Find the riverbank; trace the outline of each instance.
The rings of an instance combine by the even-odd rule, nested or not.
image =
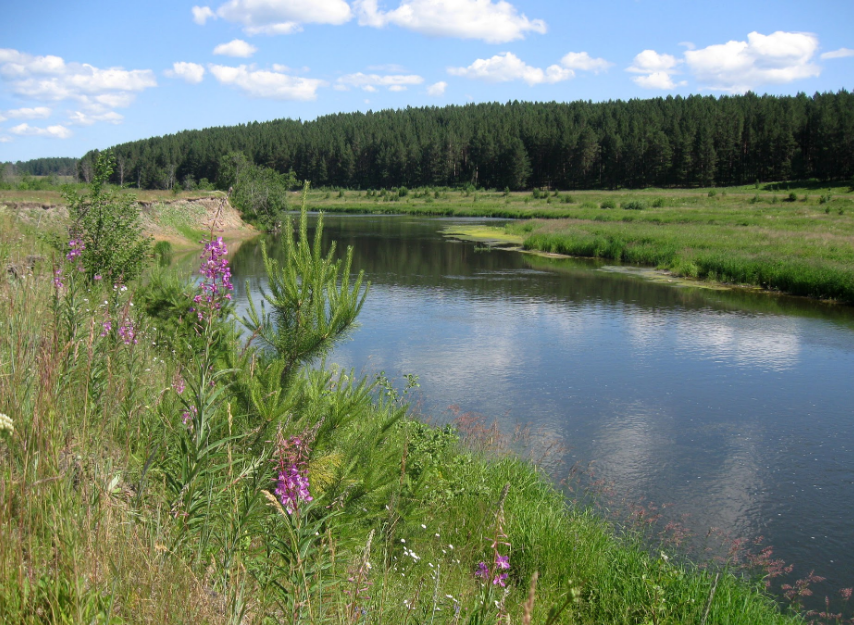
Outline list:
[[[167,241],[176,252],[187,251],[200,248],[199,241],[207,237],[210,229],[209,225],[218,212],[225,196],[221,193],[183,193],[179,195],[168,193],[147,191],[140,195],[135,194],[139,208],[143,233],[155,241]],[[68,213],[62,195],[57,191],[0,191],[0,210],[10,214],[13,220],[41,229],[50,230],[62,230],[67,223]],[[238,241],[259,235],[257,229],[243,221],[238,211],[226,200],[221,212],[218,234],[227,240]]]
[[[680,195],[657,196],[654,191],[608,197],[590,192],[599,201],[588,200],[545,219],[534,210],[535,217],[503,227],[476,231],[457,227],[454,235],[485,242],[496,239],[517,244],[527,251],[606,259],[655,268],[673,276],[706,281],[710,283],[747,286],[847,304],[854,304],[854,203],[849,190],[836,196],[828,191],[817,198],[794,190],[792,202],[773,191],[762,194],[728,190]]]
[[[225,332],[211,384],[195,385],[196,376],[208,375],[201,351],[181,347],[181,323],[150,304],[163,300],[133,284],[126,292],[97,285],[66,285],[58,297],[46,262],[27,277],[0,276],[4,312],[0,346],[0,409],[13,424],[0,433],[0,525],[3,529],[0,614],[6,622],[62,621],[147,622],[364,622],[399,623],[411,620],[453,623],[504,612],[516,623],[529,613],[534,623],[550,623],[549,609],[564,606],[560,622],[595,623],[654,622],[702,622],[758,624],[798,622],[781,614],[757,582],[745,582],[737,570],[723,569],[720,576],[681,561],[671,549],[651,553],[638,533],[621,531],[582,508],[569,506],[538,469],[510,454],[498,433],[481,423],[460,421],[455,428],[433,429],[407,417],[397,393],[336,372],[305,372],[290,380],[286,397],[267,384],[282,379]],[[299,517],[267,504],[260,491],[275,489],[275,465],[268,462],[278,425],[311,441],[306,465],[314,501]],[[191,447],[186,417],[197,396],[207,396],[214,457],[203,469],[204,488],[192,488],[193,498],[181,489],[182,459]],[[0,260],[14,262],[35,254],[49,255],[26,224],[5,222],[0,234]],[[104,329],[105,319],[134,331],[132,339]],[[295,591],[302,594],[299,607],[286,603]],[[302,556],[288,560],[293,545]]]

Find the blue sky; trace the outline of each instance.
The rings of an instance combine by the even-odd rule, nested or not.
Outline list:
[[[534,0],[251,0],[112,2],[99,0],[77,3],[52,1],[6,3],[0,28],[0,162],[48,156],[79,156],[91,149],[189,129],[283,118],[311,119],[329,113],[509,100],[554,101],[628,99],[671,95],[744,93],[796,94],[854,88],[854,0],[717,0],[601,0],[597,2]]]

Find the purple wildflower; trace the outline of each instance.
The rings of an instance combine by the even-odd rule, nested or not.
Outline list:
[[[203,261],[199,272],[205,277],[200,286],[202,292],[195,296],[193,300],[196,304],[207,303],[208,307],[211,312],[220,310],[224,301],[233,299],[229,291],[234,290],[231,281],[231,272],[228,261],[224,256],[228,253],[226,245],[221,236],[215,239],[210,240],[205,246],[205,250],[201,257]],[[197,313],[200,320],[204,319],[204,313],[200,309]]]
[[[284,438],[280,431],[278,437],[276,454],[278,467],[275,493],[288,514],[292,514],[299,509],[300,503],[313,501],[310,491],[310,485],[307,473],[307,447],[299,437]]]
[[[72,239],[69,242],[70,251],[67,253],[66,258],[68,261],[72,261],[81,255],[85,248],[85,244],[82,240]]]
[[[198,413],[196,406],[192,404],[189,411],[184,411],[182,414],[182,423],[186,426],[192,428],[192,423],[193,419]]]
[[[102,323],[102,330],[100,334],[101,338],[107,336],[112,329],[112,324],[109,320]]]
[[[477,569],[475,573],[475,577],[487,579],[489,575],[489,571],[487,566],[485,562],[480,562]]]
[[[99,274],[95,274],[93,279],[96,281],[98,281],[102,280],[102,276]]]
[[[509,556],[496,555],[495,562],[497,568],[506,570],[510,568],[509,560]]]
[[[55,276],[53,280],[53,285],[57,290],[62,289],[64,285],[62,281],[62,269],[55,269]]]
[[[499,585],[502,587],[506,587],[506,580],[509,574],[505,573],[501,573],[503,574],[496,575],[492,581],[492,585]]]
[[[173,378],[172,387],[175,392],[180,395],[184,392],[185,388],[185,382],[180,373],[176,373],[175,377]]]
[[[118,333],[120,337],[126,345],[137,344],[137,340],[134,326],[131,321],[126,321],[119,327]]]

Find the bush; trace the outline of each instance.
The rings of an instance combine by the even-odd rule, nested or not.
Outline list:
[[[570,195],[564,195],[562,196],[561,197],[561,203],[569,204],[574,203],[574,198]]]
[[[793,202],[797,201],[797,194],[794,192],[790,192],[787,198],[788,203],[789,202]]]
[[[164,267],[169,265],[172,261],[173,250],[170,241],[158,241],[153,248],[153,254],[159,266]]]
[[[620,207],[625,210],[644,210],[648,207],[646,203],[638,200],[632,200],[627,202],[623,202]]]
[[[69,236],[80,245],[80,262],[83,270],[89,279],[94,279],[98,276],[128,282],[139,276],[149,259],[150,242],[143,236],[138,206],[133,195],[120,195],[106,187],[113,170],[114,158],[109,151],[98,155],[94,165],[94,179],[87,194],[81,195],[67,187],[62,194],[68,205],[70,219]]]
[[[616,209],[617,205],[615,201],[611,199],[607,199],[602,202],[601,201],[600,207],[603,209]]]
[[[666,202],[664,198],[657,198],[653,201],[652,206],[655,208],[660,208],[665,206]]]
[[[820,196],[819,203],[823,205],[824,204],[830,203],[832,200],[832,195],[829,193]]]
[[[407,187],[403,186],[398,189],[398,196],[401,197],[406,197],[409,193],[409,191]]]
[[[717,196],[717,194],[718,194],[716,189],[711,189],[708,193],[708,197],[711,198],[713,198]]]

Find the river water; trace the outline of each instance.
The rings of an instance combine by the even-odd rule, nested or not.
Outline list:
[[[558,481],[575,465],[590,469],[614,498],[663,510],[664,521],[679,520],[698,538],[712,529],[774,546],[774,555],[794,565],[793,579],[813,571],[829,579],[815,591],[822,595],[854,584],[854,338],[854,309],[742,290],[720,291],[663,284],[601,269],[602,263],[573,259],[549,259],[508,251],[479,251],[474,244],[447,240],[440,230],[463,221],[392,216],[325,216],[324,240],[355,248],[353,268],[364,270],[372,285],[357,328],[327,359],[370,376],[382,371],[401,387],[404,374],[416,374],[421,386],[412,397],[422,417],[441,424],[458,412],[477,413],[496,420],[503,431],[530,424],[533,445],[559,440],[566,449],[547,458],[547,466]],[[238,306],[245,306],[245,279],[257,284],[265,276],[258,242],[243,243],[232,260]]]

